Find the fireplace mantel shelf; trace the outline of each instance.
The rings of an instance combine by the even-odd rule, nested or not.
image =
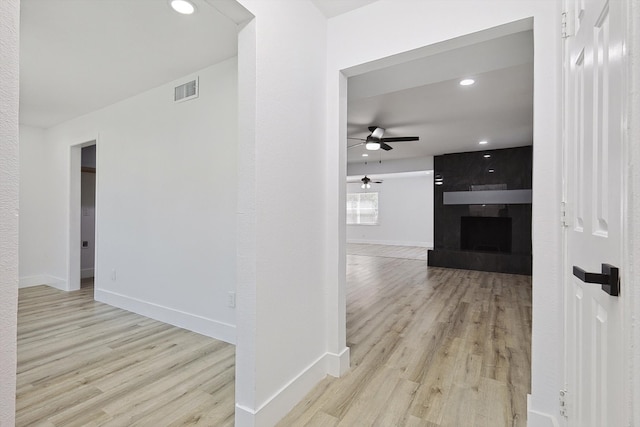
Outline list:
[[[490,204],[532,204],[532,189],[519,189],[517,190],[498,190],[468,191],[443,192],[443,205],[467,205]]]

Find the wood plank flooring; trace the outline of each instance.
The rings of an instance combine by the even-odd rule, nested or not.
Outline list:
[[[411,246],[397,246],[374,244],[360,244],[352,243],[347,245],[347,254],[350,255],[376,256],[383,257],[410,259],[427,260],[427,254],[428,248]]]
[[[94,301],[92,286],[68,293],[44,286],[20,289],[18,316],[18,357],[16,426],[116,426],[233,426],[234,416],[235,347],[231,345]]]
[[[347,337],[351,352],[351,371],[342,378],[327,378],[318,385],[278,425],[283,426],[331,426],[520,427],[526,425],[526,396],[530,388],[531,282],[528,276],[523,276],[427,267],[420,248],[348,246]],[[42,286],[19,290],[17,426],[146,426],[155,427],[197,425],[208,426],[233,426],[234,400],[234,346],[93,301],[91,288],[69,293]]]
[[[351,353],[351,372],[339,379],[329,377],[317,386],[280,422],[279,426],[327,426],[522,427],[526,426],[526,396],[530,389],[531,286],[530,277],[524,276],[426,267],[426,261],[391,257],[386,249],[354,247],[349,244],[348,253],[369,253],[383,256],[348,255],[347,324],[347,338]]]

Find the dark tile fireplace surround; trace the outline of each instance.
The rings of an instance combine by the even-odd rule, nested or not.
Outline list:
[[[499,272],[530,275],[532,255],[531,234],[531,214],[530,191],[532,187],[532,146],[443,155],[434,157],[434,249],[428,252],[428,265],[433,266]]]

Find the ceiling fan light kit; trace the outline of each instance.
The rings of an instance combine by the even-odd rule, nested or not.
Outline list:
[[[361,138],[347,138],[350,139],[356,139],[363,142],[349,146],[348,148],[353,148],[362,145],[364,145],[367,150],[377,150],[381,149],[388,151],[394,149],[386,142],[402,142],[419,141],[419,136],[399,137],[390,137],[384,138],[383,136],[386,129],[376,126],[371,126],[368,128],[371,133],[365,139]]]
[[[363,189],[367,189],[371,188],[371,183],[381,184],[384,181],[380,180],[375,180],[375,181],[371,179],[367,176],[366,175],[360,180],[362,181],[361,188]]]
[[[382,147],[381,146],[380,142],[373,141],[369,141],[365,143],[365,148],[368,150],[378,150]]]

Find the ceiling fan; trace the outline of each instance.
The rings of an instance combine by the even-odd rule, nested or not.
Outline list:
[[[382,180],[373,180],[369,178],[369,177],[365,175],[361,180],[362,182],[361,188],[366,189],[370,188],[371,187],[371,183],[374,183],[379,184],[383,182]]]
[[[382,149],[386,151],[393,149],[387,142],[400,142],[419,141],[419,136],[395,137],[383,137],[385,130],[386,129],[375,126],[371,126],[367,128],[371,133],[365,139],[361,138],[347,138],[362,141],[361,143],[355,144],[347,147],[350,148],[356,147],[364,144],[367,150],[375,150]]]

